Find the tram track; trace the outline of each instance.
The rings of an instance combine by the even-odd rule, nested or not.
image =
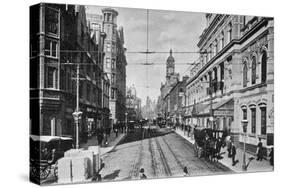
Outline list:
[[[157,168],[157,164],[156,160],[157,161],[156,157],[155,152],[152,145],[152,138],[149,138],[148,140],[149,148],[148,146],[149,150],[149,151],[151,158],[151,165],[153,170],[153,174],[156,178],[157,175],[156,168]]]
[[[167,160],[166,156],[165,156],[162,148],[159,142],[157,135],[155,133],[155,129],[152,129],[154,130],[150,132],[152,133],[151,136],[152,136],[154,141],[155,141],[158,153],[159,153],[161,163],[162,163],[165,174],[167,177],[170,176],[172,176],[172,173],[168,163]]]
[[[167,147],[170,152],[174,158],[179,167],[182,169],[185,167],[182,163],[178,158],[175,153],[167,142],[162,136],[161,138]]]
[[[138,178],[140,169],[142,163],[143,153],[143,143],[144,133],[143,131],[140,138],[140,142],[139,149],[137,150],[135,155],[137,156],[132,165],[131,164],[131,169],[129,173],[129,178],[131,179]]]

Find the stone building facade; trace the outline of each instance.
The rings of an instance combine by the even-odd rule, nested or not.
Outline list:
[[[106,8],[102,10],[103,16],[103,30],[106,34],[104,46],[105,57],[104,60],[104,70],[107,74],[110,80],[110,112],[111,126],[118,121],[125,121],[126,101],[126,66],[127,64],[125,55],[124,38],[123,29],[117,30],[117,20],[118,12],[111,8]]]
[[[117,112],[116,114],[117,120],[123,122],[125,121],[126,105],[126,68],[127,64],[126,55],[125,56],[126,50],[127,50],[125,46],[124,35],[123,27],[119,27],[117,31],[117,39],[116,43],[117,43],[116,49],[117,53],[116,64],[116,74],[117,98],[116,108]]]
[[[215,14],[206,14],[207,26],[202,33],[199,39],[198,45],[200,53],[200,58],[194,64],[190,73],[191,78],[186,82],[186,110],[185,114],[186,118],[186,123],[193,125],[208,127],[225,131],[231,135],[234,142],[238,145],[246,142],[248,152],[255,152],[258,138],[261,138],[265,146],[269,146],[273,144],[271,141],[273,137],[273,57],[273,18]],[[245,138],[243,131],[242,121],[248,120],[248,124]]]
[[[78,68],[80,73],[79,87],[79,110],[83,112],[81,119],[79,121],[79,135],[86,141],[87,137],[92,132],[95,125],[100,118],[102,90],[101,80],[103,63],[96,60],[101,58],[100,54],[93,53],[98,50],[100,44],[95,41],[95,35],[92,36],[86,20],[85,10],[85,6],[52,4],[42,3],[31,7],[30,12],[31,17],[30,24],[31,29],[30,46],[31,51],[30,58],[30,105],[31,115],[30,119],[31,123],[31,134],[50,135],[65,135],[75,137],[75,127],[72,114],[76,109],[76,95],[77,89],[75,80]]]

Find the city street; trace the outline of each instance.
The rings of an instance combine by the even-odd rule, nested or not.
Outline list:
[[[174,177],[212,175],[251,172],[272,171],[274,166],[274,65],[274,22],[272,17],[264,17],[207,13],[173,12],[145,9],[112,8],[104,6],[78,5],[41,3],[30,7],[31,22],[30,27],[30,94],[30,171],[35,183],[44,184],[58,183],[59,184],[97,181],[129,180]]]
[[[188,175],[191,176],[201,175],[222,174],[231,173],[231,171],[227,168],[218,163],[211,163],[198,158],[194,155],[194,151],[192,145],[187,141],[169,129],[161,129],[155,126],[151,128],[151,134],[148,130],[148,127],[144,127],[143,131],[139,128],[129,134],[118,144],[116,148],[112,151],[104,158],[105,166],[103,170],[101,171],[102,181],[139,179],[140,174],[139,172],[142,167],[145,171],[144,174],[149,178],[177,177],[184,176],[183,168],[186,166],[188,170]]]

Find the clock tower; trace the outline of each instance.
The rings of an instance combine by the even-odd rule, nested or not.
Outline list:
[[[175,61],[173,56],[172,55],[172,49],[170,49],[170,54],[168,58],[167,57],[166,66],[166,78],[168,81],[173,74],[174,76],[175,70]]]

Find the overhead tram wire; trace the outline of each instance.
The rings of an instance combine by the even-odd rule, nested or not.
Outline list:
[[[149,15],[149,11],[147,8],[147,24],[146,37],[147,41],[146,39],[146,45],[147,45],[145,56],[146,54],[146,61],[144,65],[148,65],[149,64],[148,61],[148,55],[149,51],[148,49],[149,35],[149,21],[148,19]],[[146,66],[146,88],[150,88],[148,86],[148,66]]]
[[[126,54],[134,53],[145,54],[168,54],[171,52],[167,51],[126,51]],[[84,50],[59,50],[59,52],[76,53],[99,53],[99,49],[98,51]],[[192,51],[173,51],[173,54],[207,54],[212,52],[208,52]],[[30,51],[36,53],[37,51],[39,54],[39,51],[35,50]],[[267,51],[267,53],[274,53],[274,51]],[[232,53],[234,52],[224,52],[224,54]]]

